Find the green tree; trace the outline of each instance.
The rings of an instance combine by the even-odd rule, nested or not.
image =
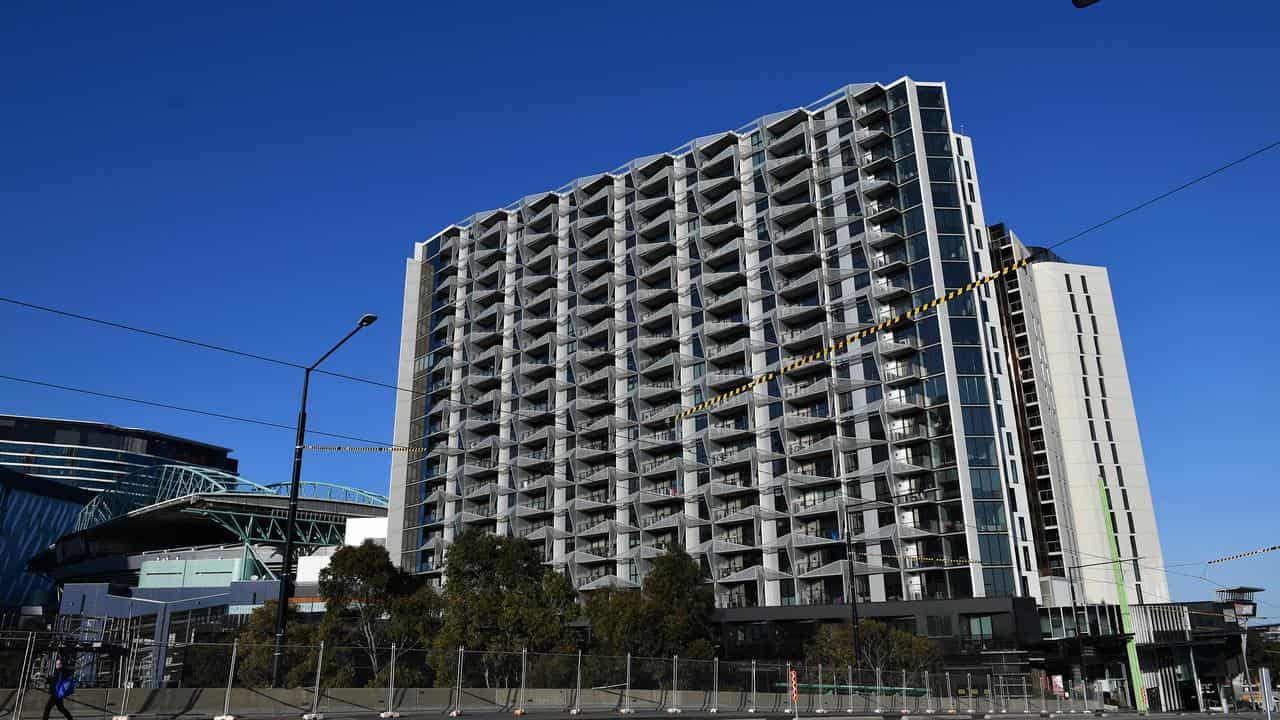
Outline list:
[[[239,644],[236,667],[235,684],[240,686],[269,687],[272,679],[276,613],[277,601],[271,600],[252,612],[238,634]],[[280,664],[282,672],[281,684],[286,687],[301,687],[313,684],[318,654],[318,644],[321,638],[320,629],[291,606],[286,611],[289,629]],[[331,687],[343,687],[352,685],[350,665],[325,659],[321,681]]]
[[[436,653],[433,662],[439,676],[452,678],[455,670],[456,652],[459,647],[480,653],[481,671],[488,686],[508,684],[518,678],[519,652],[523,648],[533,652],[566,651],[572,649],[567,623],[576,617],[577,609],[571,586],[563,576],[543,566],[541,553],[529,542],[519,538],[497,537],[479,530],[468,530],[457,536],[449,548],[446,560],[446,583],[444,595],[444,621],[435,643]]]
[[[704,581],[699,565],[683,550],[677,549],[654,560],[640,591],[597,590],[587,599],[586,610],[598,651],[618,655],[629,653],[651,657],[667,657],[674,655],[691,658],[710,658],[714,652],[711,642],[711,614],[714,609],[713,589]]]
[[[862,620],[858,627],[858,646],[862,658],[856,657],[852,623],[825,624],[821,626],[806,647],[806,660],[812,664],[820,663],[838,667],[851,665],[855,667],[878,668],[884,671],[907,670],[913,672],[935,668],[941,664],[942,652],[937,643],[927,638],[893,628],[876,620]]]
[[[639,591],[629,590],[601,589],[590,593],[585,600],[585,614],[590,624],[596,652],[610,655],[648,655],[650,637],[648,633],[649,625],[645,600]]]
[[[402,571],[394,565],[384,547],[367,540],[362,545],[338,548],[320,574],[319,589],[326,608],[321,627],[322,637],[337,647],[355,646],[367,662],[359,665],[369,669],[359,680],[369,682],[382,675],[390,661],[390,647],[395,644],[397,656],[426,647],[438,632],[441,623],[442,603],[432,588],[421,578]]]

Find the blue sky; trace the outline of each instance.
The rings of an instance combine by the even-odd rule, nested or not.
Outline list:
[[[777,110],[805,104],[846,83],[911,77],[948,82],[955,121],[974,139],[988,220],[1009,222],[1028,243],[1047,244],[1277,137],[1280,108],[1275,79],[1280,5],[1271,2],[1104,1],[1083,12],[1064,0],[980,3],[626,3],[379,3],[358,8],[350,3],[89,4],[7,3],[0,10],[0,158],[0,293],[304,362],[318,356],[365,311],[384,318],[331,358],[329,369],[390,381],[394,380],[404,262],[416,241],[468,215]],[[1276,323],[1266,268],[1280,262],[1273,217],[1280,152],[1273,152],[1173,199],[1062,248],[1068,259],[1110,267],[1166,556],[1171,566],[1274,543],[1280,491],[1275,481]],[[292,423],[301,373],[0,305],[1,373]],[[278,431],[0,381],[0,412],[95,419],[189,436],[234,447],[246,476],[269,482],[288,478],[292,436]],[[393,422],[391,392],[323,377],[312,385],[311,427],[389,441]],[[390,463],[374,454],[311,454],[306,476],[385,490]],[[1280,615],[1280,553],[1214,567],[1212,582],[1270,585]],[[1202,597],[1211,583],[1173,576],[1176,597]],[[1199,576],[1203,564],[1174,568]]]

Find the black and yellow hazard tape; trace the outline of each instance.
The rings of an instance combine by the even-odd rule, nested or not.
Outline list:
[[[671,419],[672,424],[727,401],[760,385],[812,363],[838,353],[854,343],[930,311],[939,306],[971,292],[1029,264],[1032,258],[1028,256],[949,292],[945,295],[913,308],[871,327],[846,336],[823,349],[786,364],[773,371],[767,372],[742,385],[675,414]]]
[[[1280,550],[1280,545],[1273,545],[1273,546],[1227,556],[1208,561],[1206,564],[1211,565],[1255,556]]]

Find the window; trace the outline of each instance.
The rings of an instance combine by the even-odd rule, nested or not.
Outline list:
[[[968,453],[968,462],[971,467],[996,467],[998,462],[996,446],[994,437],[967,437],[966,442]]]
[[[959,208],[961,204],[959,193],[957,187],[952,183],[935,183],[930,185],[934,203],[936,207],[950,207]]]
[[[962,288],[971,281],[971,276],[968,262],[947,261],[942,262],[943,276],[945,287],[949,289]]]
[[[992,624],[992,617],[989,615],[977,615],[967,617],[968,636],[977,639],[989,639],[993,637]]]
[[[1005,532],[1007,529],[1003,503],[998,502],[974,502],[977,530],[985,532]]]
[[[950,135],[946,133],[934,133],[926,132],[924,135],[924,141],[925,151],[927,156],[951,157],[952,152]]]
[[[938,237],[938,251],[941,255],[943,260],[965,260],[964,247],[964,238],[963,234],[941,234]],[[937,201],[937,195],[934,195],[934,201]]]
[[[929,637],[946,637],[952,635],[952,625],[950,616],[927,616],[927,633]]]
[[[1012,565],[1012,558],[1010,553],[1008,535],[999,535],[979,534],[978,540],[981,557],[984,565]]]
[[[972,482],[973,498],[978,499],[998,499],[1002,497],[1001,482],[999,472],[994,469],[975,469],[970,472]]]
[[[940,181],[952,181],[956,180],[952,160],[948,158],[928,158],[927,163],[930,180],[935,182]]]
[[[951,318],[950,325],[953,345],[979,345],[981,337],[977,321],[972,318],[962,318]]]
[[[967,375],[977,375],[984,372],[983,363],[983,354],[981,348],[977,347],[956,347],[954,351],[956,366],[956,372]]]
[[[945,108],[943,97],[943,88],[940,86],[917,85],[917,96],[919,104],[923,108]]]
[[[960,396],[962,404],[981,404],[985,405],[988,401],[988,396],[985,382],[983,377],[958,377],[958,383]]]
[[[966,434],[973,435],[988,435],[993,434],[994,430],[989,410],[986,406],[966,406],[961,408]]]
[[[926,131],[937,131],[946,132],[948,129],[946,114],[945,110],[922,109],[920,113],[922,129]]]
[[[942,233],[963,234],[965,230],[964,220],[959,210],[943,209],[937,209],[935,212],[935,219],[937,227],[937,232]]]
[[[1010,568],[984,568],[983,575],[985,589],[987,597],[1003,597],[1012,596],[1016,594],[1013,572]]]

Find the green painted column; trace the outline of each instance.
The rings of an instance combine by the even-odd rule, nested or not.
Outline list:
[[[1112,518],[1112,508],[1103,478],[1098,479],[1099,492],[1104,512],[1104,521],[1107,529],[1112,568],[1116,586],[1120,611],[1122,630],[1128,637],[1126,644],[1126,651],[1135,704],[1138,711],[1145,713],[1148,709],[1133,629],[1131,616],[1120,558],[1119,546]]]

